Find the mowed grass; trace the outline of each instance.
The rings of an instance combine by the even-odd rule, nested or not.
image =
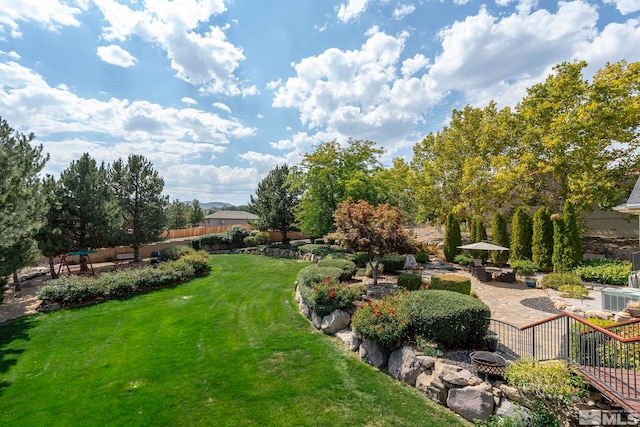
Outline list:
[[[429,401],[415,390],[360,362],[354,354],[344,350],[334,339],[317,332],[298,312],[293,297],[293,285],[297,272],[306,264],[293,260],[240,255],[213,256],[211,275],[181,285],[130,298],[82,308],[30,316],[0,325],[0,426],[85,425],[231,426],[298,425],[320,426],[371,425],[443,426],[468,425],[448,410]]]

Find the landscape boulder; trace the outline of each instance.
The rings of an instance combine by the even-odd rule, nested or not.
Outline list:
[[[415,385],[417,377],[421,374],[422,371],[419,363],[416,358],[416,354],[412,348],[408,346],[404,346],[392,352],[388,361],[388,373],[394,378],[402,381],[410,385]]]
[[[365,339],[359,348],[359,356],[364,362],[377,368],[382,368],[387,364],[388,358],[388,353],[385,348],[375,341],[370,339]]]
[[[485,384],[464,387],[462,388],[456,388],[449,390],[448,396],[446,402],[448,407],[466,419],[470,421],[475,419],[488,420],[493,413],[494,407],[494,397],[490,390],[490,385],[489,387]]]
[[[349,326],[351,320],[351,316],[346,312],[342,310],[335,310],[328,315],[323,317],[321,323],[321,328],[324,333],[330,335]]]
[[[341,340],[350,351],[357,351],[359,347],[362,342],[360,335],[355,331],[350,328],[345,328],[335,333],[336,337]]]

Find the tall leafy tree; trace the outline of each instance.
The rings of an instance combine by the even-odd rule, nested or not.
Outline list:
[[[192,226],[196,226],[203,221],[205,216],[204,211],[201,206],[199,200],[195,199],[192,202],[190,212],[190,222]]]
[[[109,172],[113,193],[118,206],[121,217],[122,230],[127,232],[120,234],[121,241],[133,248],[135,261],[140,262],[140,247],[146,244],[160,240],[165,221],[164,209],[168,202],[168,197],[161,195],[164,188],[164,181],[154,169],[152,164],[144,156],[132,154],[128,156],[126,164],[121,158],[114,163]]]
[[[301,171],[297,173],[294,182],[302,191],[302,198],[296,209],[296,224],[302,231],[312,235],[323,235],[330,231],[334,228],[333,215],[339,203],[351,197],[355,200],[367,200],[375,203],[378,197],[378,192],[373,183],[372,177],[380,165],[377,157],[383,152],[372,142],[350,139],[344,147],[335,141],[325,142],[316,147],[313,153],[305,154],[301,162]]]
[[[508,247],[510,243],[507,227],[507,219],[501,212],[495,212],[492,218],[492,228],[491,226],[492,239],[494,243],[501,246]],[[492,251],[491,256],[492,262],[498,266],[501,267],[506,264],[509,255],[509,251]]]
[[[272,169],[262,181],[258,184],[255,195],[250,197],[249,207],[259,216],[257,227],[264,232],[270,229],[277,230],[281,233],[283,243],[288,241],[287,234],[292,228],[295,218],[294,210],[300,201],[301,189],[293,184],[293,172],[285,163]]]
[[[532,253],[532,259],[539,271],[546,272],[553,271],[554,232],[554,226],[551,219],[552,212],[548,207],[544,206],[538,209],[534,215],[533,220]]]
[[[461,253],[461,251],[458,247],[462,245],[462,241],[459,221],[453,213],[450,213],[447,217],[445,223],[444,255],[446,260],[450,262],[454,260],[455,256]]]
[[[79,160],[73,161],[69,167],[62,172],[59,181],[60,186],[58,199],[60,203],[62,236],[67,249],[73,251],[104,247],[110,246],[118,242],[122,228],[119,208],[110,188],[107,169],[102,163],[99,167],[95,160],[86,152]],[[81,256],[81,271],[87,271],[86,257]]]
[[[532,220],[527,208],[522,206],[517,208],[512,219],[512,229],[510,251],[510,256],[512,260],[531,260],[532,256],[532,237],[533,231],[532,224]]]
[[[373,285],[377,286],[377,273],[380,262],[384,255],[394,252],[407,250],[411,248],[413,240],[410,234],[402,225],[402,214],[400,210],[387,204],[374,206],[363,199],[356,203],[350,198],[340,203],[334,215],[338,240],[347,248],[354,251],[362,251],[368,253],[368,263],[373,272]]]
[[[27,135],[14,131],[4,119],[0,118],[0,250],[0,279],[12,273],[25,265],[29,257],[23,257],[21,252],[31,248],[31,240],[42,226],[46,205],[38,175],[49,158],[42,154],[42,146],[33,146],[34,134]],[[29,240],[29,248],[24,244]]]

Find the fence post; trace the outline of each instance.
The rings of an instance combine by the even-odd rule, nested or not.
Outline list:
[[[532,358],[535,359],[536,357],[536,327],[533,327],[532,330]]]

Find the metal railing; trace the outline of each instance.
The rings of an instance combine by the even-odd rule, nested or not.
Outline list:
[[[493,319],[488,319],[488,333],[498,335],[498,350],[513,359],[527,357],[542,361],[547,360],[566,360],[578,366],[580,370],[593,380],[601,383],[624,399],[640,400],[640,318],[606,327],[600,327],[570,313],[564,313],[519,328],[513,325]]]

